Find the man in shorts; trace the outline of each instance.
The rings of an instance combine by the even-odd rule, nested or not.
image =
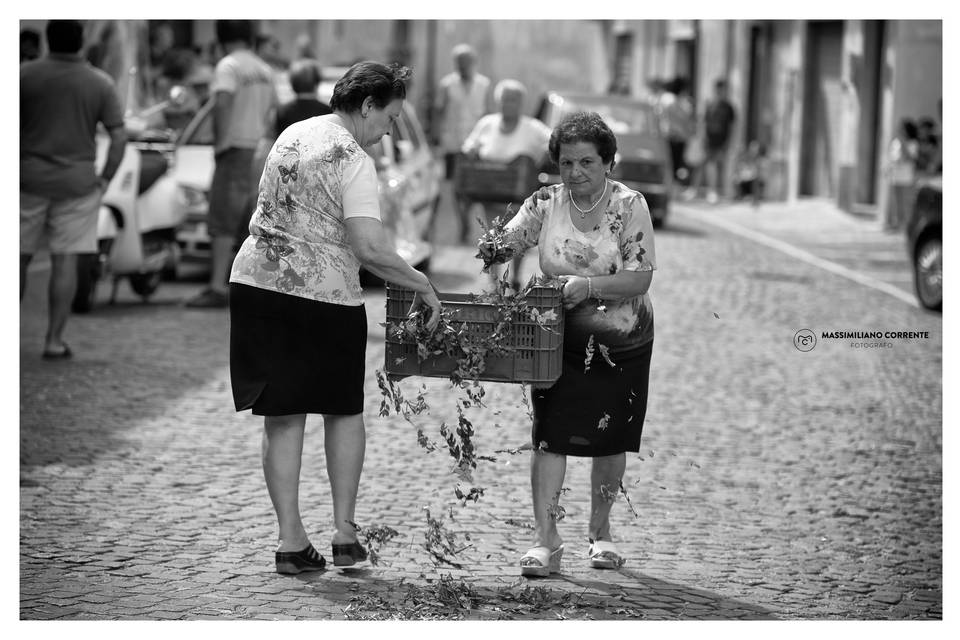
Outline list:
[[[76,289],[77,275],[77,253],[97,253],[97,219],[102,193],[118,169],[126,142],[121,108],[114,83],[109,75],[89,65],[80,54],[83,44],[83,25],[77,20],[52,20],[46,26],[49,54],[44,58],[22,63],[20,69],[20,299],[25,293],[27,267],[45,235],[51,255],[48,326],[43,354],[44,359],[63,359],[71,357],[71,350],[63,340],[63,333]],[[110,144],[105,164],[100,174],[95,173],[97,123],[102,123],[110,135]]]
[[[211,275],[208,288],[186,302],[186,306],[197,308],[224,308],[228,306],[227,280],[235,249],[248,234],[248,225],[254,208],[257,186],[262,168],[253,166],[258,145],[265,134],[272,133],[274,112],[276,103],[272,69],[250,49],[254,36],[252,21],[246,20],[217,20],[217,37],[227,54],[216,66],[212,90],[215,96],[214,129],[215,168],[209,196],[208,227],[212,248]]]

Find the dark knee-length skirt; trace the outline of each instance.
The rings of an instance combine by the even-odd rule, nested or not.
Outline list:
[[[532,393],[534,420],[532,443],[534,447],[558,454],[587,457],[607,456],[629,451],[638,452],[646,413],[649,375],[653,341],[611,355],[612,367],[605,361],[598,349],[594,354],[589,369],[585,371],[585,352],[582,341],[565,339],[562,375],[550,389],[536,390]]]
[[[350,306],[326,303],[237,283],[230,283],[230,361],[231,383],[236,411],[251,409],[255,415],[273,416],[312,413],[346,415],[362,413],[367,321],[364,305]]]

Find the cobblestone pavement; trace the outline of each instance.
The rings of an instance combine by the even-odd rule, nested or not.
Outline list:
[[[259,467],[260,419],[232,410],[228,373],[226,312],[187,310],[178,303],[203,285],[200,281],[165,283],[150,304],[140,304],[123,284],[120,303],[71,319],[67,335],[76,355],[69,363],[41,361],[46,272],[34,271],[20,314],[20,615],[22,619],[334,619],[376,617],[675,619],[940,619],[942,615],[942,343],[941,318],[701,221],[708,214],[763,228],[733,206],[706,209],[679,205],[656,241],[659,267],[652,289],[657,325],[648,416],[640,455],[630,454],[624,484],[634,510],[620,497],[612,515],[614,538],[629,561],[618,571],[590,570],[584,558],[588,504],[588,461],[570,459],[560,529],[568,545],[561,576],[521,581],[515,563],[530,541],[528,454],[495,453],[527,442],[529,423],[518,385],[485,384],[487,408],[469,409],[479,453],[497,458],[480,464],[474,484],[486,489],[477,503],[458,503],[448,454],[419,448],[414,427],[399,418],[377,418],[380,399],[374,372],[383,363],[383,291],[368,294],[367,455],[357,516],[361,526],[387,525],[400,535],[382,548],[380,565],[284,578],[273,573],[274,519]],[[328,555],[331,527],[320,417],[309,417],[300,503],[317,548]],[[891,349],[852,348],[849,341],[824,339],[808,354],[795,350],[792,336],[800,329],[930,331],[929,340],[894,341]],[[484,284],[467,248],[440,247],[432,275],[442,291],[476,291]],[[455,425],[454,395],[442,379],[406,379],[401,386],[412,393],[425,383],[431,413],[416,420],[435,441],[440,420]],[[466,547],[452,559],[463,566],[435,565],[424,547],[427,508]],[[849,253],[879,252],[887,260],[900,239],[878,233]],[[780,211],[780,234],[806,228],[802,207]],[[825,214],[824,226],[843,219]]]

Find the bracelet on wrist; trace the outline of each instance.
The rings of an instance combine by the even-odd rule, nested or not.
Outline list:
[[[588,291],[587,298],[593,298],[594,296],[591,277],[587,276],[586,278],[588,287]]]

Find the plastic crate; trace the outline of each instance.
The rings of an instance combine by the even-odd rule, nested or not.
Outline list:
[[[490,202],[516,203],[516,208],[540,186],[536,164],[531,158],[522,155],[509,163],[495,162],[475,159],[462,155],[457,157],[454,174],[454,188],[458,195],[477,201]]]
[[[542,314],[552,310],[557,314],[554,320],[544,323],[550,330],[545,329],[524,314],[516,314],[507,333],[507,344],[514,349],[503,355],[489,354],[485,360],[485,368],[478,380],[501,382],[530,383],[535,387],[549,387],[559,378],[562,369],[563,309],[560,289],[554,287],[534,286],[526,294],[527,307],[536,307]],[[408,376],[447,377],[458,368],[455,358],[446,355],[432,356],[420,362],[415,341],[402,340],[386,331],[385,370],[388,374]],[[499,314],[496,305],[490,303],[472,302],[470,294],[447,293],[439,295],[444,308],[454,312],[450,323],[466,322],[467,326],[467,337],[481,341],[492,333]],[[386,316],[387,325],[400,324],[406,319],[414,298],[413,290],[387,285]]]

